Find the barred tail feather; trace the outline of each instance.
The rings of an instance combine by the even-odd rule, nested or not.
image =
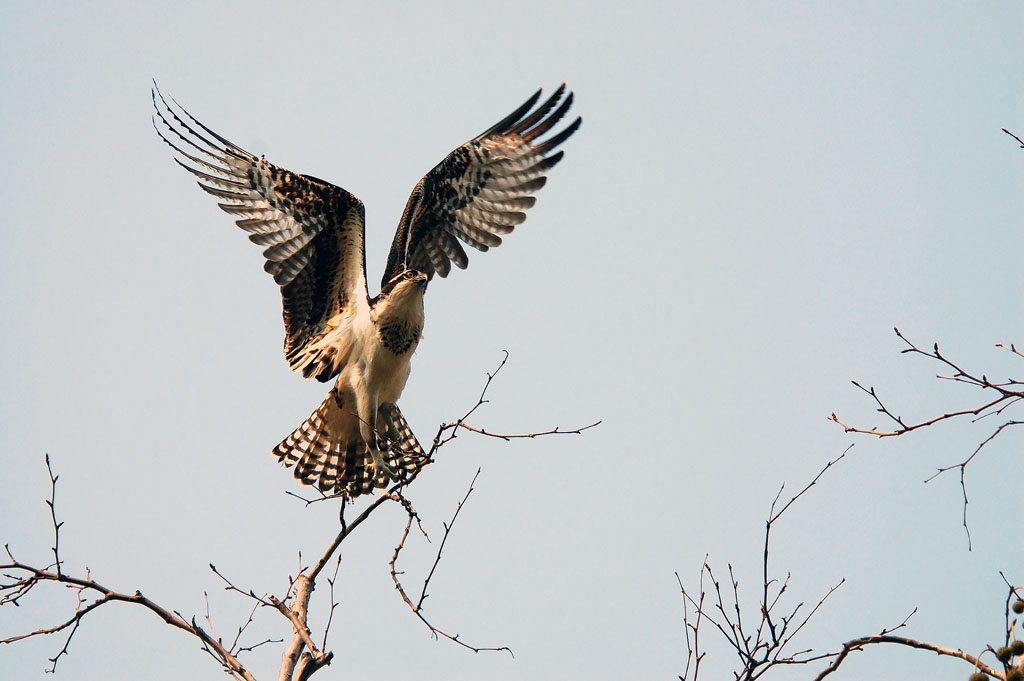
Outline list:
[[[382,421],[380,417],[386,414],[395,426],[395,432],[387,432],[386,428],[380,427],[383,436],[382,451],[386,462],[406,479],[428,463],[427,456],[404,417],[397,404],[391,403],[380,406],[378,413],[378,424]]]
[[[294,476],[304,484],[315,485],[325,493],[337,493],[355,497],[372,492],[376,488],[385,488],[392,482],[383,471],[378,471],[375,477],[371,476],[372,469],[370,448],[359,432],[358,421],[342,402],[340,395],[336,390],[332,390],[322,404],[290,435],[271,451],[286,467],[294,466]],[[378,414],[378,430],[380,434],[380,446],[385,462],[406,480],[427,463],[427,457],[396,404],[381,405]],[[395,429],[390,429],[389,419]]]

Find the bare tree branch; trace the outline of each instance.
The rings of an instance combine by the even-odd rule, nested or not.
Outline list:
[[[255,681],[251,674],[221,642],[209,634],[193,620],[187,621],[177,613],[172,613],[144,596],[140,591],[130,594],[115,591],[94,580],[87,569],[85,578],[78,578],[68,574],[61,569],[62,560],[59,553],[59,530],[63,523],[57,520],[55,512],[56,489],[59,476],[54,475],[48,454],[45,458],[51,485],[50,497],[46,502],[50,510],[51,520],[54,530],[54,542],[53,549],[55,570],[42,569],[17,561],[9,547],[4,545],[10,562],[0,565],[8,581],[0,582],[0,605],[11,603],[16,605],[18,600],[41,582],[49,581],[67,585],[78,590],[78,605],[73,616],[60,624],[0,640],[0,644],[8,644],[34,636],[54,634],[71,626],[71,630],[62,648],[54,658],[49,658],[52,665],[49,671],[55,671],[58,660],[68,653],[70,643],[82,620],[87,614],[107,603],[114,602],[135,603],[151,611],[167,623],[200,639],[204,646],[232,676],[250,681]],[[93,602],[87,603],[83,595],[87,591],[100,595]]]
[[[696,620],[692,625],[688,618],[688,603],[690,599],[686,597],[686,592],[678,572],[675,573],[680,590],[683,596],[683,618],[687,659],[683,675],[679,677],[680,681],[686,681],[690,679],[691,661],[693,665],[693,679],[697,679],[699,675],[699,667],[706,653],[701,650],[699,640],[699,633],[701,621],[703,614],[703,605],[705,594],[703,587],[704,572],[703,567],[699,575],[700,579],[699,585],[700,595],[696,607]],[[706,554],[704,563],[706,566],[708,557]]]
[[[898,625],[873,635],[855,638],[846,642],[835,652],[814,653],[810,648],[790,653],[788,648],[826,601],[846,580],[842,580],[827,591],[806,615],[798,617],[804,603],[799,603],[785,615],[776,616],[774,612],[789,584],[789,574],[781,583],[769,577],[770,540],[772,527],[784,513],[849,452],[849,448],[827,463],[812,480],[776,512],[782,488],[772,503],[767,522],[762,560],[763,571],[759,624],[754,632],[744,623],[737,580],[732,565],[728,566],[731,585],[726,590],[717,579],[706,557],[700,573],[699,596],[689,593],[676,573],[684,605],[683,621],[686,635],[687,661],[681,681],[697,681],[706,653],[699,646],[700,625],[705,621],[711,622],[739,658],[739,670],[732,674],[737,681],[755,681],[775,667],[783,665],[800,665],[821,660],[829,660],[829,665],[814,678],[818,681],[834,673],[851,654],[868,646],[886,643],[920,649],[964,660],[974,665],[976,670],[996,679],[1009,680],[1024,672],[1024,646],[1019,646],[1015,632],[1018,622],[1014,614],[1024,613],[1023,588],[1012,586],[1005,578],[1009,591],[1006,603],[1006,629],[1003,647],[996,651],[991,645],[985,650],[1000,660],[1001,670],[960,649],[948,647],[893,634],[898,630],[906,627],[916,608]],[[705,577],[711,582],[715,604],[711,613],[706,603]],[[695,608],[697,620],[691,621],[687,606]]]
[[[687,629],[687,664],[680,681],[697,681],[700,665],[706,654],[699,646],[700,625],[704,621],[710,622],[728,643],[738,658],[741,670],[733,674],[736,680],[755,681],[777,666],[806,664],[830,656],[826,654],[813,655],[809,648],[790,652],[793,641],[829,598],[846,580],[841,580],[827,591],[805,615],[800,616],[805,604],[800,602],[787,612],[775,613],[789,587],[789,573],[781,582],[769,576],[771,530],[789,508],[819,482],[823,475],[844,458],[853,445],[827,462],[812,480],[776,511],[784,486],[780,489],[771,505],[765,525],[765,536],[762,554],[762,584],[756,629],[744,623],[738,583],[732,565],[728,564],[730,584],[725,593],[706,557],[700,574],[699,596],[689,593],[677,576],[684,603],[684,625]],[[705,603],[707,593],[704,586],[705,577],[709,580],[714,591],[714,612],[710,612]],[[696,620],[692,625],[688,619],[687,604],[696,610]]]
[[[599,421],[582,427],[570,430],[564,430],[557,426],[547,431],[516,434],[506,434],[490,432],[484,429],[471,426],[460,421],[452,425],[463,429],[483,435],[509,441],[513,439],[531,439],[547,435],[564,434],[581,434],[586,430],[593,428],[603,423]]]
[[[16,605],[41,582],[58,582],[77,591],[78,603],[72,616],[54,625],[4,639],[0,644],[9,644],[31,637],[67,632],[63,647],[50,661],[53,672],[59,660],[68,653],[70,644],[84,617],[101,606],[114,601],[138,604],[156,614],[167,623],[198,638],[203,649],[237,680],[256,681],[253,675],[238,659],[238,655],[270,643],[285,643],[284,639],[267,638],[252,645],[241,646],[242,638],[261,607],[270,608],[288,620],[292,634],[285,646],[278,674],[278,681],[306,681],[318,670],[330,664],[334,655],[327,647],[328,636],[338,604],[333,593],[341,561],[339,546],[378,509],[389,500],[402,505],[410,517],[390,563],[391,573],[402,598],[435,636],[443,636],[472,651],[512,651],[506,647],[494,648],[474,647],[432,625],[422,613],[428,586],[440,563],[442,553],[454,523],[473,489],[476,477],[449,523],[444,525],[445,532],[431,568],[424,581],[418,602],[413,603],[400,584],[395,564],[415,519],[422,532],[417,513],[402,492],[418,477],[423,467],[414,471],[407,480],[398,482],[372,501],[351,521],[345,516],[352,500],[340,496],[339,515],[340,528],[314,565],[304,565],[301,552],[296,575],[289,578],[285,595],[257,594],[254,590],[238,587],[211,563],[209,568],[224,583],[224,590],[237,593],[253,601],[252,609],[228,645],[216,634],[207,597],[205,618],[208,628],[200,627],[195,617],[188,619],[177,611],[171,611],[155,603],[137,591],[133,594],[118,592],[95,581],[87,569],[84,578],[68,574],[60,552],[60,530],[63,524],[56,516],[55,504],[57,479],[47,454],[46,463],[52,491],[47,502],[53,528],[53,564],[40,568],[18,561],[9,547],[5,545],[8,561],[0,566],[4,573],[0,583],[0,605]],[[512,435],[493,433],[481,427],[470,426],[465,421],[487,402],[486,396],[491,383],[508,359],[507,351],[498,367],[490,373],[476,403],[457,421],[440,425],[423,466],[431,462],[441,446],[454,439],[460,429],[502,439],[529,438],[558,434],[579,434],[601,422],[572,430],[556,428],[547,431]],[[308,624],[309,602],[319,576],[332,559],[336,561],[333,575],[327,580],[330,587],[330,607],[321,645],[317,647]],[[339,497],[320,493],[320,497],[308,499],[290,492],[307,505]]]
[[[166,623],[198,638],[215,653],[218,659],[227,671],[238,678],[254,681],[253,677],[246,669],[222,644],[209,634],[193,620],[189,622],[176,613],[171,613],[146,597],[139,590],[132,594],[121,593],[109,588],[90,578],[84,579],[39,569],[12,559],[10,563],[0,565],[0,569],[21,572],[26,576],[18,577],[18,583],[49,581],[81,587],[86,590],[96,592],[101,597],[76,612],[73,617],[62,624],[54,627],[40,629],[23,635],[6,638],[0,642],[5,644],[33,636],[51,634],[73,625],[77,628],[78,624],[85,615],[107,602],[122,602],[138,604],[154,613]],[[55,666],[57,659],[67,651],[67,642],[56,658],[51,659]],[[10,586],[5,584],[1,589],[5,589]]]
[[[310,597],[314,588],[314,579],[300,573],[294,580],[295,586],[290,605],[271,595],[270,600],[280,613],[291,621],[293,625],[294,636],[282,657],[282,663],[278,681],[288,681],[307,678],[320,668],[329,664],[333,658],[333,652],[321,652],[313,642],[306,622]],[[303,654],[303,646],[309,651]]]
[[[991,381],[987,375],[969,371],[942,354],[936,342],[930,351],[919,348],[895,328],[895,334],[907,345],[900,353],[917,354],[938,362],[952,371],[950,375],[936,375],[941,380],[947,380],[968,385],[982,390],[987,396],[982,404],[975,407],[952,411],[914,423],[908,423],[885,404],[874,387],[867,388],[855,381],[851,382],[858,388],[871,396],[877,406],[877,410],[897,425],[895,429],[887,430],[876,427],[867,428],[848,425],[839,419],[834,412],[828,418],[844,428],[845,432],[866,434],[880,437],[895,437],[948,420],[966,416],[973,416],[972,423],[985,418],[1002,415],[1006,410],[1024,401],[1024,381],[1012,378],[997,382]],[[997,427],[993,433],[983,440],[965,460],[957,464],[937,469],[936,473],[924,481],[929,482],[947,471],[959,469],[963,503],[963,525],[968,541],[968,550],[972,549],[972,540],[967,518],[968,498],[965,479],[966,469],[980,451],[1008,428],[1024,424],[1021,420],[1009,419]],[[995,346],[1006,350],[1018,357],[1024,357],[1014,344],[999,343]]]
[[[971,663],[978,669],[985,673],[1000,679],[1005,679],[1005,675],[988,666],[977,658],[961,650],[941,646],[909,638],[884,634],[863,637],[846,642],[827,668],[821,672],[815,677],[815,681],[819,681],[834,672],[846,659],[850,652],[861,650],[868,645],[888,643],[926,650],[942,655],[959,658]]]
[[[476,403],[457,421],[448,423],[442,423],[434,439],[432,448],[428,456],[428,462],[432,460],[433,454],[440,446],[457,437],[457,430],[462,429],[479,434],[508,441],[514,439],[533,439],[542,436],[564,434],[578,434],[602,424],[600,420],[585,426],[572,429],[563,429],[557,426],[547,431],[526,433],[510,434],[497,433],[489,431],[481,427],[471,426],[465,422],[482,406],[490,402],[485,397],[492,382],[507,362],[509,354],[505,349],[503,359],[495,370],[487,374],[487,380]]]
[[[1009,421],[999,426],[992,434],[979,444],[972,454],[963,461],[957,464],[937,469],[936,473],[924,480],[925,484],[930,482],[947,471],[958,469],[960,474],[959,478],[962,491],[963,504],[962,521],[968,541],[968,550],[972,550],[972,540],[967,519],[967,513],[969,501],[966,488],[965,477],[967,465],[972,461],[982,448],[996,438],[1005,428],[1024,424],[1024,421]]]
[[[335,597],[334,588],[341,563],[341,556],[339,555],[337,559],[332,577],[328,579],[329,588],[330,606],[327,622],[325,626],[322,647],[326,649],[327,645],[327,640],[332,622],[335,609],[339,606]]]
[[[58,522],[55,513],[55,502],[56,484],[59,476],[55,476],[52,469],[48,452],[45,456],[45,461],[51,484],[51,493],[50,498],[46,502],[50,511],[51,519],[54,530],[54,544],[52,549],[54,556],[54,564],[57,575],[61,575],[61,562],[59,556],[59,531],[64,522]]]
[[[419,600],[415,604],[405,590],[399,578],[403,572],[398,571],[396,565],[399,555],[403,548],[414,520],[418,520],[418,515],[410,503],[404,501],[403,505],[408,515],[407,523],[392,556],[389,566],[392,579],[400,596],[413,612],[428,628],[435,638],[439,636],[446,638],[463,647],[478,653],[505,651],[514,657],[512,650],[506,646],[496,647],[482,647],[470,645],[461,639],[459,634],[452,635],[432,624],[423,613],[423,603],[427,597],[427,588],[441,559],[443,549],[456,519],[474,489],[474,485],[480,473],[478,469],[463,500],[459,503],[451,520],[444,525],[444,534],[431,568],[424,580]]]
[[[930,351],[923,350],[912,343],[895,327],[895,334],[909,346],[900,352],[922,355],[941,363],[954,371],[951,376],[937,375],[937,378],[967,384],[986,391],[997,396],[976,407],[953,411],[915,423],[908,423],[891,411],[878,395],[874,387],[867,388],[855,381],[851,381],[856,387],[870,395],[877,405],[877,411],[883,414],[900,427],[890,430],[884,430],[876,427],[866,428],[848,425],[839,419],[833,411],[828,419],[843,427],[846,432],[869,434],[879,437],[895,437],[946,420],[969,415],[982,418],[990,414],[999,414],[1008,407],[1024,399],[1024,383],[1013,378],[1001,383],[991,382],[984,374],[980,375],[968,371],[942,355],[936,342]],[[1012,343],[1008,348],[1004,343],[996,346],[1007,349],[1015,354],[1021,355]]]

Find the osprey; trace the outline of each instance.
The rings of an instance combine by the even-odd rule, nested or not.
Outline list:
[[[173,106],[153,86],[154,128],[176,154],[175,161],[198,178],[200,188],[224,202],[218,204],[264,250],[265,268],[281,288],[285,332],[284,353],[293,371],[324,382],[337,378],[322,405],[271,452],[305,484],[316,484],[320,490],[354,497],[408,478],[428,461],[397,405],[410,373],[410,361],[420,339],[424,320],[423,296],[433,275],[448,276],[452,263],[463,270],[469,262],[461,241],[483,252],[501,244],[503,236],[525,220],[524,211],[536,203],[534,195],[546,182],[546,172],[560,161],[564,152],[551,153],[580,127],[581,117],[543,141],[539,140],[565,116],[574,100],[563,84],[539,106],[540,90],[501,121],[453,151],[419,181],[410,196],[395,235],[377,297],[369,297],[365,269],[363,203],[348,191],[312,176],[296,174],[249,153],[211,130],[173,101]]]

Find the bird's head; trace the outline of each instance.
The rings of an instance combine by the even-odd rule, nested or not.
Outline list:
[[[429,281],[428,275],[413,269],[406,269],[395,276],[384,285],[379,295],[379,299],[388,301],[392,304],[404,304],[415,301],[421,301]]]

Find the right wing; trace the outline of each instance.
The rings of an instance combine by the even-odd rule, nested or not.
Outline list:
[[[225,202],[217,204],[222,210],[239,218],[235,224],[250,233],[249,239],[264,247],[265,268],[281,287],[285,333],[284,353],[292,369],[326,382],[337,374],[347,358],[339,355],[337,343],[321,341],[357,312],[368,308],[364,246],[364,207],[359,199],[344,189],[309,176],[296,174],[254,156],[206,127],[174,102],[173,108],[154,85],[153,100],[155,111],[153,122],[159,136],[176,152],[176,162],[197,177],[200,188]]]

